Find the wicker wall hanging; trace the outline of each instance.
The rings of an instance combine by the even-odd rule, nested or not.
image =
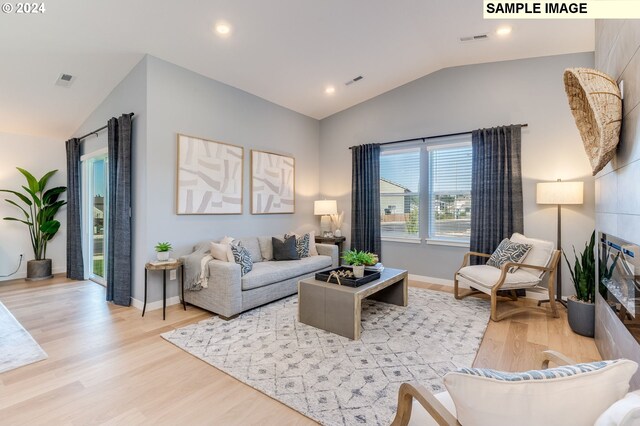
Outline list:
[[[622,117],[622,100],[620,91],[616,81],[606,74],[596,70],[585,68],[573,68],[565,70],[564,75],[565,89],[571,110],[574,117],[593,171],[594,176],[613,158],[619,140]]]

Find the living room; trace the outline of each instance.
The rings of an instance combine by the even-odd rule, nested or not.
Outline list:
[[[251,256],[255,273],[270,264],[259,236],[310,235],[307,250],[317,244],[318,268],[337,267],[346,249],[374,251],[386,271],[405,271],[399,282],[408,284],[408,316],[461,314],[474,334],[465,337],[460,358],[440,360],[437,348],[394,349],[395,356],[417,354],[432,373],[405,377],[408,383],[425,376],[423,383],[433,394],[446,390],[441,378],[456,368],[474,367],[516,372],[538,369],[543,350],[556,350],[580,363],[619,358],[640,359],[636,346],[614,340],[605,354],[595,338],[574,334],[567,321],[567,308],[556,302],[559,318],[554,318],[550,304],[494,322],[488,297],[453,298],[454,277],[470,249],[471,219],[471,145],[479,129],[518,127],[521,208],[516,212],[521,224],[497,241],[516,232],[557,245],[558,226],[562,225],[561,246],[568,258],[558,257],[553,273],[561,277],[561,301],[574,295],[572,246],[580,254],[594,231],[600,255],[600,233],[631,242],[640,242],[636,189],[638,74],[639,20],[491,20],[461,2],[396,6],[381,2],[306,4],[288,1],[277,6],[255,2],[249,7],[222,1],[179,8],[174,3],[110,3],[47,5],[46,12],[29,16],[3,13],[4,58],[0,128],[2,146],[0,188],[20,191],[25,182],[19,166],[39,178],[52,169],[50,187],[67,186],[57,218],[61,225],[48,245],[54,278],[24,282],[33,248],[24,224],[0,220],[0,300],[46,355],[43,360],[1,373],[0,417],[12,424],[68,423],[321,424],[389,424],[396,412],[366,394],[360,407],[345,405],[331,376],[329,390],[296,389],[296,393],[256,383],[251,364],[218,365],[174,335],[207,326],[242,339],[246,322],[262,316],[290,314],[295,331],[317,330],[296,314],[298,285],[317,270],[296,274],[277,289],[256,284],[249,302],[220,288],[222,282],[244,279],[241,271],[218,264],[210,244],[229,236],[240,240]],[[622,124],[613,158],[596,175],[565,88],[565,69],[593,68],[623,83]],[[131,173],[118,183],[109,176],[95,182],[129,188],[130,224],[109,236],[85,241],[86,216],[98,210],[108,225],[112,215],[95,204],[82,211],[84,162],[107,152],[119,137],[129,141]],[[200,215],[182,208],[184,172],[189,166],[180,162],[191,143],[242,152],[235,190],[240,201]],[[376,193],[379,248],[353,243],[370,235],[351,228],[363,224],[354,197],[355,153],[350,148],[364,145],[379,146],[379,178],[395,182],[402,191],[383,197]],[[291,205],[268,215],[258,210],[257,156],[265,154],[292,164]],[[433,172],[438,146],[465,148],[454,192],[463,201],[443,206],[444,214],[437,216]],[[559,221],[557,203],[545,204],[539,195],[539,183],[582,182],[581,203],[563,205]],[[542,293],[520,293],[517,301],[499,301],[497,309],[533,307],[557,288],[545,270]],[[366,328],[379,308],[369,299],[362,301],[362,336],[340,343],[357,351],[357,341],[374,343]],[[163,272],[154,247],[168,241],[171,258],[183,261],[180,266]],[[317,201],[335,200],[329,229],[316,212]],[[453,209],[462,229],[436,233]],[[76,144],[76,181],[68,174],[70,145]],[[327,401],[325,392],[334,392],[331,409],[321,410],[310,399]],[[0,217],[16,216],[17,207],[3,202]],[[385,394],[397,409],[399,382]],[[307,353],[302,346],[286,355],[296,358]],[[380,364],[373,377],[388,370]],[[96,190],[103,201],[111,195]],[[640,387],[634,378],[629,392]],[[209,267],[207,256],[221,269]],[[323,240],[325,230],[336,235]]]

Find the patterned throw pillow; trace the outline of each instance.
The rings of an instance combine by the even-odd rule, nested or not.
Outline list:
[[[490,369],[476,368],[463,368],[456,370],[459,373],[510,382],[536,380],[552,379],[568,377],[583,373],[599,370],[607,366],[619,362],[619,360],[613,360],[609,361],[601,361],[564,366],[542,370],[533,370],[524,372],[514,373],[498,371]]]
[[[238,242],[237,244],[230,244],[229,246],[234,258],[235,263],[239,264],[241,268],[241,275],[243,276],[247,273],[251,271],[253,266],[253,263],[250,252]]]
[[[523,259],[531,249],[533,245],[516,243],[511,241],[507,238],[504,238],[489,259],[486,264],[500,269],[505,263],[510,262],[518,263]],[[516,267],[511,267],[508,272],[512,273],[519,269]]]
[[[294,234],[285,234],[285,239],[295,235],[296,247],[296,251],[300,259],[305,258],[310,256],[310,238],[311,238],[309,233],[302,236],[298,236]]]

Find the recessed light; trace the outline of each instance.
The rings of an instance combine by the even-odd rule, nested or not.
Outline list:
[[[216,24],[215,29],[215,30],[219,35],[223,36],[227,36],[231,33],[231,29],[230,25],[226,23],[221,22]]]
[[[501,27],[496,30],[496,34],[500,36],[505,36],[511,33],[512,29],[511,27],[507,26],[503,27]]]
[[[330,95],[335,93],[335,87],[331,86],[327,86],[325,89],[325,93]]]

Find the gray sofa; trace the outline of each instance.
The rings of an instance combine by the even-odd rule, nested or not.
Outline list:
[[[298,281],[312,276],[320,270],[338,266],[338,249],[336,245],[316,244],[318,255],[312,256],[298,260],[280,261],[272,260],[271,236],[267,237],[248,237],[239,239],[249,251],[254,262],[252,270],[241,277],[240,266],[233,262],[226,262],[214,259],[209,261],[206,265],[208,276],[206,287],[192,286],[187,280],[184,297],[186,302],[217,314],[226,319],[248,310],[296,293]],[[200,264],[200,260],[209,254],[210,240],[196,245],[192,254],[182,258],[185,262],[185,277],[193,277],[198,275],[193,265]]]

